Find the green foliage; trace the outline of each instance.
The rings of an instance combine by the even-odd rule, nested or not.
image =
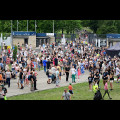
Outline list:
[[[14,62],[17,58],[17,47],[16,45],[13,51],[13,56]]]
[[[70,33],[74,33],[76,29],[79,29],[80,30],[82,26],[81,25],[81,20],[54,20],[54,27],[55,33],[58,33],[59,31],[64,32]],[[37,27],[36,30],[37,33],[52,33],[53,31],[53,20],[36,20]],[[11,20],[0,20],[0,32],[3,33],[11,33]],[[27,31],[27,20],[18,20],[18,31]],[[28,20],[28,31],[35,31],[35,20]],[[17,31],[17,20],[12,20],[12,31]]]

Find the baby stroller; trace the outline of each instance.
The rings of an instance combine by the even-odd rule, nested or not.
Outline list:
[[[51,77],[49,74],[49,70],[47,70],[46,74],[49,80],[46,82],[49,84],[54,83],[55,85],[56,81],[56,75],[54,74],[53,73]]]
[[[11,71],[11,74],[12,78],[16,79],[16,76],[15,71]]]
[[[51,77],[52,81],[51,83],[54,83],[55,85],[56,81],[56,75],[54,74],[53,73]]]

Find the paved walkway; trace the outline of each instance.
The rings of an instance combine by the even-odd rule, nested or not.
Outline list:
[[[9,92],[5,95],[8,97],[22,94],[31,93],[30,88],[29,86],[25,86],[24,89],[20,89],[16,87],[18,87],[17,84],[17,79],[11,79],[11,85],[9,89],[7,85],[6,86],[6,87],[8,91]],[[46,75],[42,69],[39,73],[39,70],[38,73],[37,80],[38,78],[37,85],[37,90],[38,88],[37,92],[38,91],[49,89],[56,88],[55,84],[47,84],[47,81],[48,79]],[[72,83],[75,84],[85,82],[89,81],[88,80],[88,78],[89,72],[87,71],[84,72],[86,73],[81,75],[79,80],[77,79],[76,78],[76,83]],[[66,82],[66,77],[65,75],[61,77],[61,80],[59,85],[62,86],[67,86],[70,85],[68,84],[72,82],[72,78],[69,77],[69,82]]]

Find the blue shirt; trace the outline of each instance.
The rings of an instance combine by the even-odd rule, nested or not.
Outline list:
[[[43,60],[43,66],[46,66],[47,61],[45,60]]]
[[[0,67],[3,68],[3,63],[0,63]]]

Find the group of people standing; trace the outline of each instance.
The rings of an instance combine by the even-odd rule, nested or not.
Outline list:
[[[1,54],[0,57],[0,82],[5,85],[6,85],[7,83],[9,88],[11,86],[10,82],[11,78],[17,79],[18,88],[22,89],[26,86],[30,86],[30,90],[37,90],[36,86],[37,76],[37,71],[40,71],[42,66],[43,68],[45,73],[48,77],[48,79],[47,83],[51,85],[51,82],[55,80],[56,87],[59,87],[60,80],[62,75],[66,75],[66,82],[70,82],[69,81],[70,76],[72,79],[72,83],[76,83],[76,79],[80,80],[80,76],[81,74],[85,74],[85,70],[89,70],[90,74],[88,78],[89,85],[89,89],[92,90],[93,85],[98,85],[98,87],[100,87],[99,85],[100,81],[100,77],[102,74],[103,84],[105,87],[107,82],[111,82],[110,83],[111,90],[113,90],[113,85],[114,77],[115,73],[117,77],[117,82],[119,82],[120,76],[120,61],[118,57],[112,58],[106,54],[105,49],[106,48],[97,48],[95,47],[91,44],[81,44],[81,39],[77,39],[73,42],[67,43],[67,41],[65,45],[59,44],[57,47],[55,43],[50,44],[48,43],[42,46],[40,44],[38,52],[33,49],[32,50],[32,45],[28,46],[27,43],[25,47],[21,47],[18,42],[18,46],[17,59],[14,61],[12,57],[13,55],[13,50],[8,49],[8,50],[3,49]],[[105,94],[109,94],[106,90]]]

